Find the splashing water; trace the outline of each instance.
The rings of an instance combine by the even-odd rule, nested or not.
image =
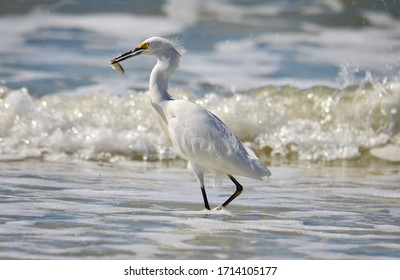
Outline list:
[[[400,83],[384,81],[382,82],[369,82],[361,86],[348,86],[342,89],[319,86],[306,89],[301,89],[289,86],[283,87],[268,86],[244,92],[223,95],[214,93],[206,94],[202,97],[197,97],[190,93],[178,89],[174,92],[178,97],[190,99],[206,107],[225,121],[240,138],[266,156],[297,157],[301,159],[318,160],[352,159],[362,156],[375,148],[390,145],[398,146],[399,133]],[[14,90],[3,88],[0,101],[0,140],[1,160],[31,158],[55,159],[67,156],[88,160],[114,160],[119,157],[156,160],[176,158],[177,154],[168,141],[159,131],[149,106],[147,98],[143,92],[135,92],[122,96],[115,96],[103,91],[76,97],[57,95],[33,98],[26,89]],[[375,155],[391,161],[393,156]]]

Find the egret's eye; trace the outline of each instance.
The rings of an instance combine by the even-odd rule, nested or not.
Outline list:
[[[140,44],[138,48],[140,48],[146,50],[148,49],[149,45],[149,43],[148,42],[144,42]]]

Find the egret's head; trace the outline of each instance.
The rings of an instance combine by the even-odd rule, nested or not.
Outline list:
[[[118,63],[132,57],[137,56],[141,54],[145,54],[154,55],[159,58],[164,57],[170,58],[171,54],[173,53],[179,56],[182,56],[184,51],[182,47],[178,41],[174,41],[166,39],[159,37],[151,37],[140,44],[135,48],[115,58],[110,60],[110,63],[113,64]]]

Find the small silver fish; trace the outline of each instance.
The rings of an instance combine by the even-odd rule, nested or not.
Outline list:
[[[115,70],[120,74],[122,75],[124,74],[124,70],[122,66],[117,62],[115,62],[115,59],[111,59],[109,62],[111,67]]]

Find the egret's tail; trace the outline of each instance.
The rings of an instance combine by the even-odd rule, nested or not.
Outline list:
[[[272,174],[268,168],[263,164],[254,152],[254,151],[249,148],[246,146],[244,146],[248,154],[251,161],[252,168],[254,172],[254,178],[259,179],[265,180],[265,179],[269,178]]]
[[[272,174],[268,168],[259,160],[257,159],[256,163],[254,164],[256,168],[260,175],[259,178],[263,180],[265,180],[269,178]]]

